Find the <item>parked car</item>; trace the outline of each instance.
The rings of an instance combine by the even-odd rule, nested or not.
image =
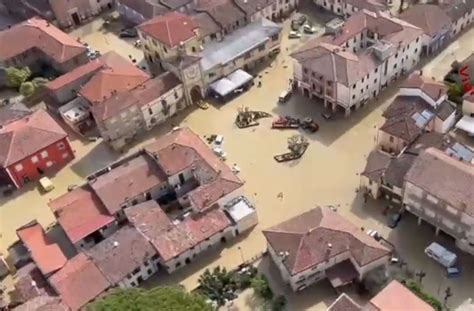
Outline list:
[[[138,33],[136,29],[134,28],[125,28],[121,30],[119,36],[121,38],[136,38],[138,35]]]
[[[401,219],[402,215],[399,213],[394,213],[396,214],[391,214],[388,218],[387,224],[389,228],[393,228],[397,227],[397,226]]]
[[[301,38],[301,33],[300,33],[296,31],[290,31],[289,35],[288,36],[289,39],[294,39]]]
[[[450,268],[454,266],[456,264],[457,260],[457,255],[446,249],[446,248],[439,244],[435,242],[433,242],[424,251],[426,255],[436,261],[440,264],[446,268]]]
[[[284,103],[289,100],[289,99],[291,96],[291,90],[285,90],[281,92],[279,96],[279,103]]]
[[[316,32],[316,28],[308,24],[305,24],[303,27],[304,34],[305,33],[310,34],[314,34]]]
[[[222,148],[218,147],[214,147],[216,148],[213,148],[213,152],[221,159],[225,161],[227,156],[225,151]]]

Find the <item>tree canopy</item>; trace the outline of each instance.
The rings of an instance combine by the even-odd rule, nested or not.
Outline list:
[[[212,307],[205,302],[204,298],[198,295],[186,292],[184,289],[177,287],[157,287],[150,290],[138,289],[117,290],[104,298],[88,306],[88,310],[93,311],[150,311],[155,310],[178,311],[212,311]]]
[[[27,67],[21,68],[9,67],[5,69],[6,73],[6,82],[8,87],[19,89],[22,84],[22,83],[26,82],[31,75],[31,70]]]
[[[211,272],[208,268],[199,278],[199,291],[204,295],[210,299],[216,302],[218,306],[224,305],[227,300],[231,300],[235,298],[235,293],[237,286],[232,274],[225,269],[218,266]]]

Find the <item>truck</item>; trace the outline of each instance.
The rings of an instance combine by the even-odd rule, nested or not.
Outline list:
[[[457,255],[448,250],[444,247],[436,242],[432,242],[424,251],[426,255],[436,261],[444,267],[446,268],[450,268],[455,266],[457,261]]]

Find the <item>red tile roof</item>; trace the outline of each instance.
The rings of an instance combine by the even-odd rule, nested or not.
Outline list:
[[[39,49],[49,57],[53,59],[58,63],[63,63],[79,55],[87,52],[87,48],[62,31],[57,28],[53,25],[42,19],[35,17],[16,25],[11,28],[0,32],[0,46],[3,46],[0,50],[0,61],[5,61],[28,50],[35,48]]]
[[[377,311],[398,311],[402,310],[425,311],[434,311],[434,308],[418,297],[402,284],[395,280],[390,283],[381,291],[374,297],[370,300],[369,305],[373,306]]]
[[[33,260],[44,275],[47,275],[58,270],[64,266],[67,260],[63,253],[57,244],[50,241],[41,225],[35,221],[17,229],[17,233],[18,237],[30,252]]]
[[[124,110],[128,109],[133,106],[140,107],[149,104],[181,84],[178,78],[173,73],[167,72],[151,80],[149,80],[137,86],[128,92],[119,93],[99,105],[94,105],[91,110],[96,120],[105,120],[118,115]]]
[[[165,262],[181,254],[205,240],[213,236],[231,225],[231,221],[221,209],[216,208],[203,214],[186,218],[183,222],[176,224],[173,228],[162,234],[153,238],[151,242]]]
[[[224,162],[220,160],[206,144],[194,133],[188,128],[184,128],[172,132],[161,137],[153,143],[145,147],[145,151],[149,153],[156,158],[159,165],[167,176],[171,176],[190,168],[192,168],[194,176],[199,181],[200,186],[189,193],[190,200],[196,210],[203,210],[209,207],[222,197],[241,187],[243,183],[231,170]]]
[[[99,61],[104,63],[103,68],[99,71],[83,86],[79,92],[79,94],[89,101],[93,105],[102,103],[113,95],[123,92],[127,92],[148,80],[151,77],[146,73],[139,69],[132,63],[115,52],[111,51],[101,57]]]
[[[7,125],[0,129],[0,167],[7,167],[30,156],[55,143],[67,137],[66,133],[52,117],[44,110],[40,109],[35,112]]]
[[[262,231],[269,244],[277,254],[288,252],[284,264],[291,276],[312,268],[329,259],[347,252],[357,265],[361,267],[366,265],[374,261],[389,255],[389,250],[368,236],[362,231],[337,213],[328,209],[316,208],[292,218],[269,229]]]
[[[327,311],[361,311],[362,307],[358,304],[350,297],[347,294],[343,293],[328,307]]]
[[[146,238],[138,231],[134,227],[128,226],[124,226],[109,237],[103,241],[97,244],[85,252],[109,281],[112,285],[116,285],[120,282],[136,269],[140,267],[153,256],[156,254],[156,251]]]
[[[57,219],[59,223],[72,243],[76,243],[106,225],[110,224],[115,220],[113,216],[110,216],[104,206],[95,193],[91,190],[89,186],[85,185],[61,196],[52,201],[48,204],[52,211],[57,215]]]
[[[122,204],[135,197],[149,191],[153,188],[161,185],[167,183],[167,179],[154,161],[146,154],[143,154],[125,162],[105,173],[88,182],[102,202],[111,216],[120,210]]]
[[[69,260],[63,268],[49,278],[50,283],[58,293],[65,304],[73,310],[77,310],[93,300],[110,287],[110,284],[94,263],[83,253],[80,253],[70,260]]]
[[[224,211],[216,207],[204,213],[187,217],[182,222],[172,222],[158,204],[154,201],[148,201],[125,209],[126,216],[132,224],[139,231],[150,240],[152,244],[165,262],[181,254],[224,229],[228,228],[231,224],[231,221]]]
[[[99,58],[94,60],[76,68],[69,72],[47,83],[46,86],[50,91],[55,91],[72,83],[88,75],[92,75],[92,74],[100,69],[104,66],[104,58]]]
[[[419,89],[435,101],[439,100],[442,97],[447,95],[448,87],[442,83],[435,80],[420,75],[416,73],[413,73],[401,84],[400,88],[410,88]]]
[[[442,10],[440,6],[433,4],[417,4],[419,5],[412,6],[407,9],[400,14],[400,18],[424,30],[425,34],[431,37],[433,37],[444,32],[446,30],[450,29],[451,25],[451,20],[449,16]]]
[[[405,177],[405,181],[411,183],[448,204],[452,207],[462,212],[474,217],[474,193],[473,189],[474,181],[474,165],[455,159],[444,152],[432,147],[421,152],[419,156],[415,159],[413,164]]]
[[[181,42],[185,42],[195,37],[197,34],[198,27],[193,18],[184,14],[176,12],[172,12],[164,15],[158,16],[150,20],[145,22],[138,26],[141,31],[171,48],[178,46]]]

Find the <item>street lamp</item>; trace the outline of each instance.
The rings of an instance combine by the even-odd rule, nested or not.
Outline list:
[[[448,298],[449,298],[453,295],[450,287],[447,287],[445,291],[444,304],[444,306],[447,306],[447,302]]]
[[[244,263],[245,262],[242,249],[239,245],[238,247],[241,257],[242,263]]]
[[[420,286],[422,285],[422,281],[423,279],[426,275],[426,273],[422,270],[419,271],[421,272],[416,273],[416,275],[419,279]]]

